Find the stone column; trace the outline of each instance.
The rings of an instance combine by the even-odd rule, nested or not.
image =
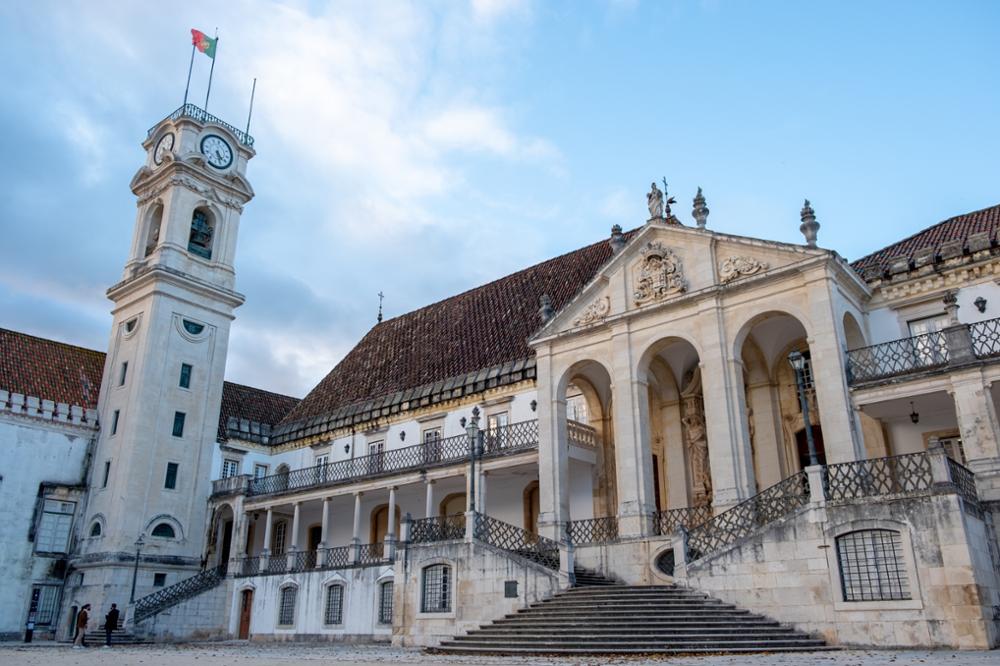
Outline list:
[[[968,466],[975,474],[978,493],[981,500],[986,501],[1000,500],[1000,425],[991,390],[984,380],[981,372],[978,368],[950,374],[951,392],[955,406],[956,417]]]
[[[362,492],[354,492],[355,501],[353,523],[352,547],[350,558],[351,563],[357,562],[359,558],[360,543],[361,515],[361,502]]]
[[[775,388],[772,384],[763,382],[748,387],[748,396],[749,405],[753,409],[754,433],[751,439],[751,448],[756,458],[754,469],[756,479],[761,490],[780,482],[786,475],[783,438],[780,425],[780,410]],[[787,473],[795,471],[788,468]]]
[[[812,330],[807,330],[808,342],[817,401],[827,463],[838,463],[864,459],[865,453],[859,436],[860,424],[856,421],[847,381],[845,345],[838,332],[842,330],[842,312],[838,318],[835,310],[833,292],[837,287],[824,266],[812,274],[808,282],[812,322]],[[788,362],[786,358],[776,362]]]
[[[436,514],[434,503],[434,490],[435,480],[427,480],[425,483],[425,518],[433,518]]]
[[[539,471],[539,506],[538,528],[539,534],[557,541],[564,541],[565,523],[570,519],[569,504],[568,453],[566,426],[566,407],[565,396],[560,396],[557,384],[560,378],[553,374],[564,370],[554,368],[547,344],[539,348],[536,355],[537,393],[537,408],[539,435],[538,467]]]
[[[481,514],[488,515],[486,508],[487,494],[486,480],[489,473],[485,471],[480,472],[478,484],[478,495],[479,495],[477,503]]]
[[[321,532],[321,541],[318,547],[322,549],[330,547],[329,542],[329,523],[331,502],[332,498],[328,497],[324,497],[322,501]]]
[[[681,404],[679,400],[674,400],[664,405],[661,410],[664,436],[664,459],[661,465],[665,467],[666,484],[667,488],[664,507],[666,510],[689,507],[687,457],[681,419]]]
[[[396,506],[396,486],[390,486],[389,491],[389,498],[387,514],[387,527],[385,539],[385,545],[386,555],[390,560],[394,558],[396,538],[395,520]]]
[[[291,529],[291,535],[287,557],[288,557],[288,567],[289,571],[294,570],[295,560],[297,554],[299,550],[299,531],[300,525],[301,501],[297,501],[293,503],[293,517]]]
[[[265,529],[262,552],[261,555],[261,571],[266,570],[270,556],[270,550],[272,535],[272,528],[273,510],[271,506],[266,507]]]
[[[652,515],[655,510],[652,467],[648,388],[645,377],[636,377],[633,371],[635,361],[633,357],[627,324],[615,326],[612,332],[612,363],[613,411],[617,477],[619,529],[622,536],[646,536],[652,533]]]

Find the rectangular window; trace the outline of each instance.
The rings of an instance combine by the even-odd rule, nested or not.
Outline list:
[[[379,595],[379,624],[392,625],[393,605],[393,601],[394,585],[392,581],[381,583]]]
[[[68,551],[75,507],[75,503],[46,499],[43,504],[43,508],[35,538],[35,550],[39,552],[64,553]]]
[[[103,476],[102,481],[101,488],[106,488],[108,484],[110,472],[111,462],[110,460],[106,460],[104,464]]]
[[[343,586],[334,584],[327,587],[324,617],[324,624],[329,625],[338,625],[342,624],[343,618]]]
[[[327,481],[329,469],[328,466],[329,458],[329,454],[325,454],[316,457],[315,460],[316,480],[320,483]]]
[[[154,579],[153,586],[158,588],[165,587],[166,583],[166,573],[154,573]]]
[[[845,601],[875,601],[906,600],[911,598],[905,567],[900,534],[894,530],[875,529],[852,532],[836,538],[836,544],[842,582],[843,597]]]
[[[259,479],[267,476],[269,467],[263,464],[254,464],[254,478]]]
[[[173,437],[183,437],[186,414],[181,412],[175,412],[172,431]]]
[[[51,626],[55,619],[60,591],[60,587],[51,585],[35,585],[32,590],[30,612],[34,613],[34,620],[36,627],[41,626]]]
[[[176,489],[177,479],[179,464],[171,462],[167,464],[164,486],[165,489]]]
[[[377,441],[368,443],[368,474],[381,473],[384,468],[384,441]]]
[[[182,388],[190,388],[192,368],[191,364],[182,363],[181,366],[180,373],[179,386]]]
[[[113,413],[112,423],[111,430],[111,435],[115,435],[117,431],[119,422],[120,414],[120,410],[115,410]]]
[[[508,438],[507,426],[509,425],[509,416],[507,412],[503,412],[495,414],[489,415],[487,419],[487,431],[484,436],[483,447],[484,452],[491,452],[503,449]]]
[[[274,525],[271,554],[272,556],[285,554],[286,521],[280,521]]]
[[[425,449],[425,455],[428,462],[436,462],[441,460],[442,452],[441,439],[442,431],[440,427],[435,427],[423,430],[422,437]]]
[[[239,461],[230,459],[224,459],[222,467],[222,478],[224,479],[233,477],[238,475],[240,465]]]
[[[128,362],[126,361],[121,364],[119,380],[119,386],[124,386],[126,379],[128,366]]]
[[[297,589],[294,585],[290,585],[281,589],[278,625],[284,626],[290,626],[294,624],[295,608]]]
[[[423,579],[421,611],[426,613],[433,612],[451,612],[451,580],[451,571],[449,566],[444,564],[438,564],[426,567],[423,572]]]

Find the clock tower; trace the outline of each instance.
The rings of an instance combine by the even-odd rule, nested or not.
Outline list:
[[[113,305],[113,322],[98,406],[101,428],[91,465],[88,503],[79,534],[80,542],[67,604],[91,603],[100,614],[113,602],[124,608],[134,594],[135,599],[194,574],[200,569],[205,548],[212,454],[217,436],[230,324],[244,297],[235,290],[234,262],[240,215],[254,193],[245,176],[248,161],[255,155],[252,137],[189,103],[153,127],[144,141],[146,160],[129,185],[137,198],[137,217],[122,280],[107,290]]]

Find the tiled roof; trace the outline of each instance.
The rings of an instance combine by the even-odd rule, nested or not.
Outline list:
[[[0,389],[73,405],[96,407],[102,378],[105,353],[0,328]],[[227,381],[224,385],[218,430],[219,440],[226,439],[225,427],[229,416],[274,426],[298,403],[299,399]]]
[[[503,374],[505,366],[518,371],[535,354],[526,342],[540,328],[539,301],[542,294],[548,294],[556,311],[566,305],[597,273],[613,254],[609,241],[603,240],[374,326],[347,355],[285,418],[276,431],[279,441],[286,441],[308,424],[335,413],[353,412],[348,406],[401,394],[413,389],[444,382],[444,389],[461,382],[460,378],[489,368]],[[635,231],[625,234],[627,241]]]
[[[985,233],[986,241],[997,243],[997,231],[1000,226],[1000,205],[998,205],[951,218],[936,224],[920,232],[857,260],[851,263],[852,267],[868,281],[880,278],[889,271],[892,265],[905,259],[911,265],[918,256],[928,256],[931,261],[942,254],[969,251],[968,243],[970,236]],[[942,252],[942,245],[950,245]]]
[[[55,402],[91,408],[96,407],[103,373],[104,353],[0,328],[0,389]]]
[[[273,426],[280,422],[300,401],[300,399],[226,381],[224,385],[219,422],[218,438],[221,442],[227,439],[227,422],[230,417]]]

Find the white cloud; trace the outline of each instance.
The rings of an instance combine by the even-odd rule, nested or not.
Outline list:
[[[522,15],[528,11],[530,3],[526,0],[472,0],[471,4],[475,18],[479,21],[484,22],[491,22],[509,15]]]

